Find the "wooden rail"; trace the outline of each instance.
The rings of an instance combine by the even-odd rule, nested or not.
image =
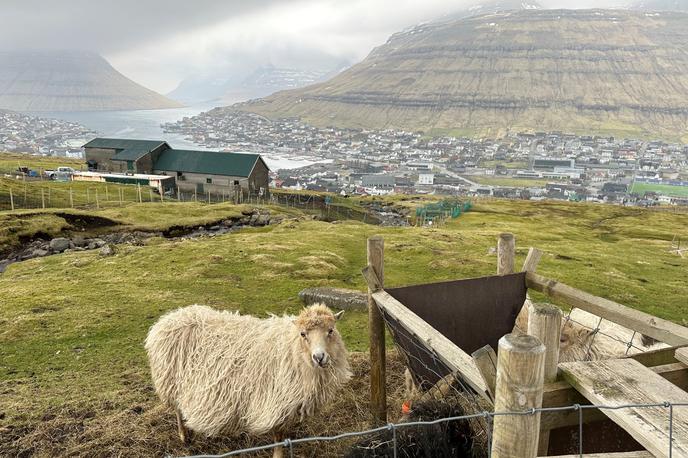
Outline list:
[[[531,272],[526,272],[526,286],[530,288],[548,295],[554,299],[562,300],[572,307],[576,307],[623,326],[670,345],[680,345],[688,343],[688,328],[637,310],[630,308],[610,300],[599,297]]]
[[[447,365],[452,372],[458,372],[463,380],[480,395],[489,400],[486,385],[479,371],[470,355],[466,354],[463,350],[385,291],[381,290],[372,293],[372,297],[379,307],[401,324],[431,351],[435,353],[442,362]]]

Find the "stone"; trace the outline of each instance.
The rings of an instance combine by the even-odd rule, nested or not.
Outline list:
[[[49,246],[52,251],[57,252],[62,252],[70,248],[70,242],[68,239],[59,237],[61,238],[55,238],[51,240]]]
[[[299,298],[307,305],[318,303],[323,303],[329,307],[346,310],[366,310],[368,305],[367,298],[367,294],[360,291],[340,288],[322,287],[305,288],[298,293]]]
[[[209,230],[214,232],[217,231],[218,231],[222,228],[218,225],[214,225],[209,228]]]
[[[50,253],[46,250],[42,249],[37,249],[32,252],[32,256],[35,257],[42,257],[47,255]]]
[[[75,236],[72,240],[73,244],[77,247],[84,247],[88,245],[89,242],[90,241],[81,236]]]
[[[260,215],[259,215],[255,222],[256,225],[261,226],[269,225],[270,221],[270,215],[264,214]]]
[[[116,253],[116,248],[112,245],[104,245],[100,250],[99,255],[105,257],[112,256]]]

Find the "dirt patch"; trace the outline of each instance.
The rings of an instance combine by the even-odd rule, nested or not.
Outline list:
[[[143,457],[173,455],[216,454],[247,447],[272,443],[271,438],[228,437],[208,438],[196,435],[187,447],[177,437],[175,414],[158,401],[146,371],[123,375],[127,382],[127,394],[130,404],[121,406],[119,399],[85,402],[35,413],[27,425],[13,426],[10,420],[0,422],[0,456],[39,457],[68,456],[114,456]],[[342,389],[340,397],[316,416],[308,419],[288,435],[293,438],[321,435],[331,435],[370,428],[369,395],[369,377],[370,367],[367,354],[357,352],[350,355],[354,375],[350,383]],[[388,354],[387,378],[389,421],[397,421],[400,417],[404,391],[403,366],[396,350]],[[342,456],[354,442],[350,440],[300,445],[294,449],[294,456],[307,457]],[[253,456],[272,456],[268,452]]]
[[[55,215],[62,218],[69,223],[72,228],[82,231],[107,227],[120,226],[119,222],[104,217],[92,215],[88,215],[65,213],[55,213]]]

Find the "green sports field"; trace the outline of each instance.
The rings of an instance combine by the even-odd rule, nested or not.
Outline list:
[[[676,186],[664,184],[645,183],[635,182],[631,188],[631,192],[636,193],[642,196],[647,192],[656,192],[660,194],[675,197],[688,197],[688,186]]]

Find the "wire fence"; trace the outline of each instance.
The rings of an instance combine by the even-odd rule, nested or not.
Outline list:
[[[573,404],[568,406],[536,408],[523,411],[491,412],[487,411],[479,412],[474,414],[450,417],[427,421],[415,421],[399,423],[391,423],[379,427],[361,431],[344,433],[333,436],[316,436],[294,439],[288,439],[270,444],[242,449],[216,455],[192,455],[185,458],[221,458],[254,453],[284,447],[288,452],[290,457],[294,457],[295,449],[297,445],[315,442],[329,442],[387,432],[392,435],[389,441],[395,458],[402,456],[403,449],[399,439],[399,433],[405,429],[415,427],[426,427],[451,422],[465,421],[477,418],[485,418],[488,425],[492,425],[492,420],[498,416],[528,416],[542,413],[575,411],[579,412],[578,455],[582,457],[584,453],[583,430],[583,411],[592,410],[610,411],[628,409],[663,408],[667,409],[667,415],[666,432],[668,437],[666,448],[668,456],[672,457],[674,449],[674,408],[679,407],[688,407],[688,403],[679,403],[666,401],[658,403],[611,405],[591,405]],[[488,430],[488,446],[486,453],[489,458],[492,454],[491,445],[492,430],[491,426]]]

